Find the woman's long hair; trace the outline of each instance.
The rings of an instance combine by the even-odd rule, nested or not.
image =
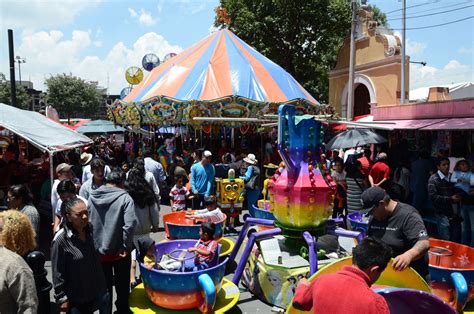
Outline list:
[[[141,208],[148,206],[152,206],[155,202],[155,197],[152,189],[148,183],[145,179],[145,172],[140,169],[133,167],[128,173],[128,177],[125,183],[125,188],[134,201],[137,206]]]

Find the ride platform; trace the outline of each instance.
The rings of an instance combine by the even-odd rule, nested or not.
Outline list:
[[[140,284],[131,291],[129,298],[130,309],[133,313],[142,314],[151,314],[158,313],[162,314],[171,313],[177,313],[188,314],[201,313],[198,309],[184,310],[173,310],[160,307],[152,303],[148,297],[143,284]],[[240,292],[237,286],[224,277],[221,288],[217,296],[214,308],[214,313],[219,314],[224,314],[237,304],[240,297]]]

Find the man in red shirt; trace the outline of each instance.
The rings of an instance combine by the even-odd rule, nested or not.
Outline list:
[[[372,167],[369,174],[369,180],[371,187],[377,186],[386,189],[388,188],[388,181],[390,178],[390,167],[386,164],[387,160],[387,153],[380,153],[377,161]]]
[[[311,283],[306,279],[302,279],[296,291],[293,301],[293,305],[296,309],[306,311],[313,310],[313,313],[324,313],[339,314],[353,313],[376,314],[389,314],[390,312],[387,304],[384,298],[371,290],[370,287],[380,276],[390,259],[391,255],[391,249],[385,244],[378,240],[371,238],[365,238],[353,251],[352,266],[346,266],[340,271],[334,274],[320,276]]]

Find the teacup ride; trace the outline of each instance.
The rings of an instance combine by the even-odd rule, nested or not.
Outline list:
[[[133,289],[129,299],[130,309],[135,313],[224,313],[236,304],[240,296],[239,288],[224,277],[227,258],[220,262],[217,254],[209,264],[209,268],[195,271],[185,271],[193,268],[196,252],[188,252],[189,248],[196,246],[197,240],[173,240],[155,244],[155,256],[157,261],[163,261],[162,257],[173,262],[175,271],[170,271],[162,269],[148,269],[140,262],[140,271],[143,284]],[[222,247],[219,244],[217,251]]]
[[[448,241],[430,238],[429,263],[429,269],[431,280],[430,284],[435,294],[447,302],[458,311],[474,311],[474,248],[464,245]]]
[[[166,238],[170,240],[181,239],[199,239],[200,237],[199,233],[200,231],[202,220],[195,218],[190,218],[186,217],[186,213],[190,213],[194,211],[176,211],[178,212],[173,212],[163,215],[163,220],[165,227]],[[226,257],[230,254],[234,247],[234,243],[231,239],[223,237],[223,233],[225,226],[226,218],[223,218],[222,220],[216,223],[216,229],[214,238],[221,246],[220,258]]]
[[[436,296],[432,294],[429,286],[417,272],[410,268],[400,271],[395,271],[391,266],[392,260],[371,289],[380,294],[386,299],[391,313],[418,314],[455,313],[455,311],[445,302]],[[312,282],[320,276],[324,275],[333,274],[352,264],[352,257],[346,257],[327,265],[314,274],[308,281]],[[292,314],[313,313],[310,311],[302,311],[295,309],[291,303],[286,312],[288,314]],[[337,297],[334,301],[337,302]]]
[[[351,230],[362,232],[367,235],[368,227],[368,216],[367,218],[364,214],[357,212],[353,212],[347,215],[348,229]]]

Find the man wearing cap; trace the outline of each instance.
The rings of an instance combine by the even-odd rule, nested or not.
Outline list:
[[[401,271],[410,266],[416,270],[424,279],[428,274],[428,262],[429,238],[425,226],[421,217],[415,208],[407,204],[392,200],[388,194],[381,187],[371,187],[363,192],[361,196],[361,201],[365,209],[369,210],[370,217],[368,227],[368,236],[379,239],[392,248],[394,261],[392,265],[395,270]]]
[[[64,180],[72,180],[73,178],[72,166],[66,163],[60,163],[56,168],[57,179],[54,182],[52,186],[51,195],[51,204],[53,209],[56,209],[57,204],[59,199],[60,199],[59,195],[57,192],[57,187],[60,182]]]
[[[194,164],[191,168],[191,176],[190,183],[192,192],[195,196],[192,201],[193,209],[200,209],[204,207],[204,198],[211,195],[213,190],[214,181],[215,175],[215,170],[214,166],[211,162],[212,158],[212,153],[207,150],[203,152],[202,158],[200,162]]]

